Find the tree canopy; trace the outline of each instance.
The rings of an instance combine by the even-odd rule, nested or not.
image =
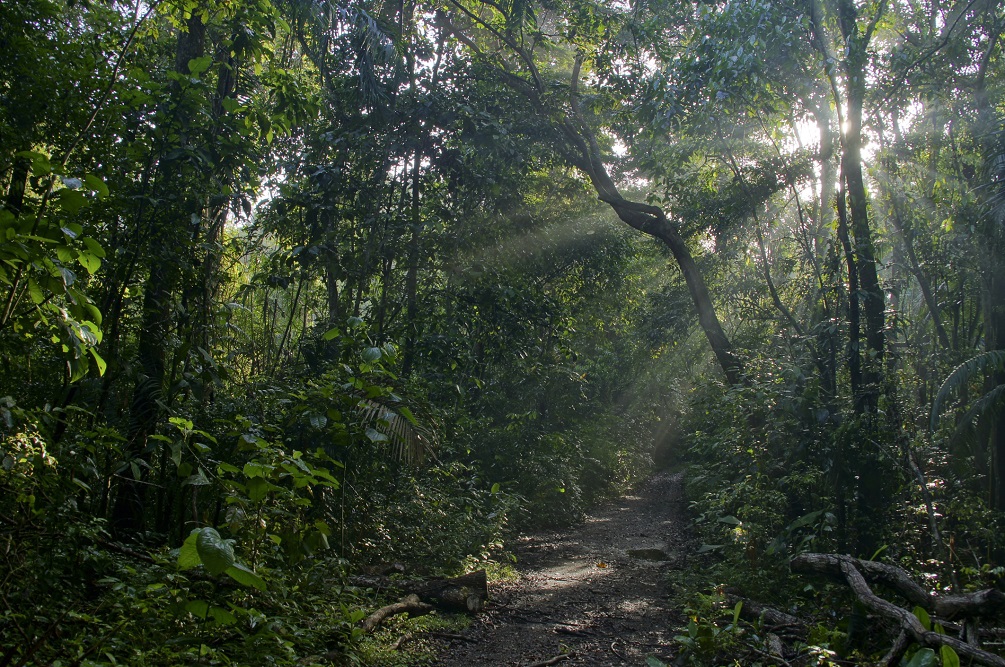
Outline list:
[[[346,583],[366,565],[402,561],[447,574],[505,560],[508,540],[523,529],[572,522],[594,503],[668,464],[684,469],[705,571],[693,591],[731,585],[783,606],[849,606],[830,590],[803,589],[782,571],[787,558],[807,550],[889,558],[953,594],[999,582],[1005,557],[1001,528],[1005,510],[1005,10],[993,0],[500,1],[153,0],[26,0],[0,4],[0,536],[7,546],[0,573],[0,664],[254,664],[359,659],[361,593]],[[852,660],[870,660],[887,650],[846,623],[805,643]],[[729,647],[691,644],[696,664]]]

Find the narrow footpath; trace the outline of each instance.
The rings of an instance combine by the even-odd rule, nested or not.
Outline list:
[[[444,667],[528,666],[535,665],[644,666],[650,655],[669,664],[677,654],[672,641],[673,628],[681,626],[681,611],[672,608],[665,582],[667,570],[684,567],[686,557],[680,473],[660,473],[633,493],[598,509],[582,525],[559,531],[532,535],[521,539],[516,548],[518,580],[490,586],[490,604],[465,633],[465,639],[444,640],[437,665]]]

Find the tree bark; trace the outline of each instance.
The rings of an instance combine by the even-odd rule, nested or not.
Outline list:
[[[400,601],[381,608],[371,614],[361,622],[361,628],[367,633],[371,632],[382,623],[389,618],[399,614],[408,613],[412,616],[418,616],[428,614],[434,609],[433,605],[421,602],[417,595],[411,594]]]
[[[142,459],[148,440],[158,422],[166,368],[166,335],[172,323],[171,291],[175,282],[173,276],[178,257],[172,254],[176,249],[170,236],[170,225],[157,220],[152,223],[158,225],[150,239],[149,271],[145,288],[141,323],[138,336],[137,351],[140,373],[134,388],[124,454],[126,466],[123,471],[112,515],[112,528],[118,538],[134,535],[143,529],[145,512],[147,467]],[[186,24],[186,30],[179,34],[175,65],[176,71],[185,75],[189,72],[188,63],[204,54],[206,29],[200,14],[194,12]],[[167,214],[167,218],[185,218],[175,210]]]
[[[813,553],[803,553],[790,560],[790,568],[797,573],[812,573],[843,577],[843,564],[849,564],[862,574],[867,581],[884,585],[896,592],[908,602],[921,607],[939,618],[950,620],[958,618],[995,617],[1005,613],[1005,594],[995,589],[987,589],[959,595],[936,595],[922,588],[904,569],[888,564],[833,554]]]
[[[862,399],[857,406],[864,413],[875,413],[878,409],[878,401],[883,375],[883,358],[885,350],[885,296],[879,283],[876,258],[869,220],[868,204],[862,168],[862,122],[866,83],[865,72],[868,56],[867,49],[872,30],[882,13],[882,4],[876,11],[872,25],[863,33],[857,24],[858,12],[852,0],[839,0],[837,11],[846,51],[843,62],[847,92],[846,131],[841,133],[842,153],[842,176],[847,189],[850,228],[853,238],[865,323],[865,337],[867,348],[863,360],[863,376]]]
[[[743,378],[743,366],[721,324],[705,280],[695,261],[685,240],[663,210],[656,206],[625,200],[610,175],[604,162],[595,136],[581,116],[578,104],[578,83],[581,59],[577,58],[573,73],[570,99],[576,123],[567,118],[562,124],[562,129],[569,142],[568,157],[571,163],[587,175],[598,194],[598,198],[609,205],[623,222],[634,228],[661,241],[669,248],[681,271],[696,309],[700,325],[730,386],[740,384]]]

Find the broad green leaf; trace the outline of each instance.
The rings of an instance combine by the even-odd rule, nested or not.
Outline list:
[[[942,667],[960,667],[961,663],[958,655],[952,647],[944,645],[940,648],[940,654],[942,661]]]
[[[202,563],[197,547],[196,542],[201,529],[195,529],[186,539],[180,549],[178,558],[177,565],[180,570],[186,570],[196,567]]]
[[[86,197],[79,191],[68,189],[60,189],[56,196],[58,204],[61,209],[69,214],[75,214],[81,210],[87,203]]]
[[[922,648],[913,655],[910,661],[906,663],[900,663],[905,667],[939,667],[939,662],[938,658],[933,650],[929,648]]]
[[[363,360],[368,363],[372,363],[377,361],[382,358],[382,353],[379,347],[368,347],[363,350],[362,355]]]
[[[90,252],[95,256],[99,258],[104,258],[106,254],[104,249],[99,242],[92,238],[88,237],[81,238],[81,240]]]
[[[191,59],[188,64],[189,71],[192,75],[197,76],[209,69],[212,63],[212,56],[203,56],[197,58]]]
[[[199,619],[207,619],[210,606],[206,601],[200,600],[191,600],[185,604],[185,610],[194,616]]]
[[[731,515],[728,516],[720,517],[717,520],[717,521],[725,524],[737,526],[742,525],[741,521],[735,517]]]
[[[33,303],[37,304],[41,304],[45,298],[40,287],[33,279],[29,279],[28,286],[29,295]]]
[[[261,477],[253,477],[247,480],[247,488],[249,499],[253,502],[257,503],[263,501],[272,485],[263,478]]]
[[[326,341],[332,340],[340,335],[340,332],[338,328],[333,328],[327,331],[326,331],[322,338]]]
[[[256,573],[242,564],[236,563],[225,569],[226,574],[242,585],[252,587],[264,592],[267,588],[265,581]]]
[[[211,484],[210,480],[207,478],[203,469],[199,468],[196,474],[189,476],[183,483],[183,485],[198,486],[207,486]]]
[[[388,436],[384,434],[377,431],[371,427],[368,427],[365,431],[367,438],[371,440],[371,442],[377,443],[382,442],[386,442],[389,440]]]
[[[216,575],[224,572],[235,563],[235,555],[231,540],[224,540],[214,528],[204,526],[198,535],[196,541],[197,550],[203,564],[210,573]]]
[[[80,263],[91,276],[98,271],[101,265],[101,259],[94,255],[92,252],[80,251],[77,258]]]
[[[93,347],[88,349],[96,364],[98,371],[99,376],[103,376],[105,374],[107,367],[107,363],[99,354]]]
[[[102,179],[92,174],[86,174],[83,179],[87,186],[98,194],[99,198],[104,198],[109,196],[109,189]]]

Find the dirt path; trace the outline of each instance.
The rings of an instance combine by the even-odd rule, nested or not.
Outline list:
[[[438,666],[476,667],[510,665],[524,667],[568,653],[574,654],[555,664],[601,666],[644,666],[649,655],[669,663],[674,656],[671,628],[680,626],[680,611],[671,608],[664,580],[667,570],[684,566],[684,527],[681,508],[680,475],[663,473],[651,479],[633,494],[598,509],[584,524],[558,532],[536,534],[522,539],[517,546],[519,581],[491,586],[492,603],[465,633],[468,641],[453,640],[443,646]]]

